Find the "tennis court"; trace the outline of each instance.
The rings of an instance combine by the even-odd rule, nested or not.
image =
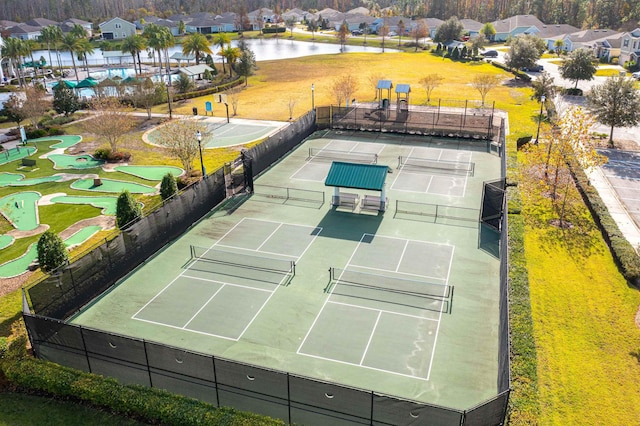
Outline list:
[[[500,178],[500,158],[481,149],[461,149],[457,143],[448,148],[446,141],[394,135],[331,132],[305,142],[255,180],[255,194],[239,197],[233,210],[215,210],[71,320],[75,324],[271,369],[423,403],[465,410],[498,395],[500,262],[493,251],[484,249],[477,213],[482,201],[483,182]],[[334,190],[323,183],[334,160],[387,166],[386,187],[389,207],[386,212],[334,208],[329,201]],[[309,404],[343,412],[354,403],[336,388],[316,397]],[[219,388],[218,393],[233,399],[236,406],[259,410],[280,418],[284,414],[264,401],[247,405]],[[273,386],[259,382],[259,371],[237,377],[262,395],[271,395]],[[429,220],[434,205],[435,217],[462,216],[456,220]],[[357,190],[360,197],[380,194],[370,190]],[[290,413],[300,423],[315,423]],[[291,398],[298,395],[292,378]],[[370,409],[362,408],[362,418],[370,416]]]

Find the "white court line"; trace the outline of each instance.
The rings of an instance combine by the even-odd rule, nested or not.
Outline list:
[[[216,247],[219,247],[228,248],[247,251],[251,252],[267,254],[281,256],[285,257],[296,258],[296,256],[279,253],[276,252],[264,251],[257,249],[253,249],[243,248],[235,246],[221,244],[217,244]]]
[[[400,259],[394,272],[398,272],[400,266],[402,262],[402,258],[403,258],[408,246],[409,242],[409,240],[406,240],[405,243],[404,247],[401,254]]]
[[[279,286],[271,293],[263,303],[262,305],[254,315],[253,317],[242,331],[238,337],[238,340],[241,339],[244,334],[252,324],[273,296],[279,287],[280,288],[282,285],[282,280]]]
[[[400,373],[392,371],[373,367],[365,365],[362,365],[344,361],[323,357],[302,352],[298,352],[297,354],[314,358],[326,361],[334,362],[346,365],[357,367],[364,368],[384,373],[418,380],[427,381],[428,379],[408,374]]]
[[[605,177],[610,178],[614,178],[623,179],[629,181],[638,181],[640,180],[639,178],[627,177],[622,177],[618,175],[610,174],[604,174]]]
[[[427,380],[429,380],[434,359],[435,355],[435,350],[437,346],[437,340],[440,326],[441,322],[441,318],[443,313],[444,303],[442,303],[441,306],[437,324],[436,329],[431,357],[430,360],[427,377]],[[444,284],[448,284],[448,279],[450,275],[452,263],[453,263],[453,256],[455,247],[453,247],[450,258],[449,263],[449,267],[447,273],[447,278]],[[443,295],[443,299],[446,294],[447,288],[446,286]]]
[[[405,272],[395,271],[388,269],[372,267],[363,266],[355,264],[350,265],[361,269],[365,269],[373,271],[384,272],[397,272],[397,274],[402,275],[409,277],[420,278],[424,278],[433,280],[437,280],[446,281],[446,278],[429,276],[417,274],[407,273]],[[431,284],[437,284],[436,282]],[[441,284],[444,285],[446,284]]]
[[[362,366],[367,352],[374,335],[382,313],[383,312],[379,311],[378,314],[376,321],[372,330],[366,346],[360,361],[359,365]]]
[[[318,320],[327,304],[335,287],[335,285],[330,291],[326,299],[317,315],[299,346],[299,347],[296,353],[300,354],[300,351]],[[350,263],[356,252],[363,239],[366,234],[363,234],[355,250],[354,250],[347,263],[347,265]]]
[[[248,289],[265,292],[271,293],[275,291],[275,289],[281,284],[271,283],[271,284],[277,287],[272,290],[263,289],[244,285],[232,283],[216,280],[199,277],[187,275],[183,275],[186,278],[213,283],[223,284],[221,286],[230,286]]]
[[[257,251],[260,251],[260,248],[264,246],[271,237],[282,227],[283,223],[280,223],[271,233],[269,236],[267,236],[263,243],[258,246]]]
[[[225,286],[224,283],[203,305],[187,322],[183,327],[183,329],[186,329],[187,327],[195,318],[210,302]]]
[[[238,339],[228,337],[199,331],[198,330],[188,329],[167,324],[139,318],[135,318],[136,320],[145,322],[150,323],[156,325],[172,328],[179,330],[195,333],[212,337],[216,337],[228,340],[234,341],[238,341]]]
[[[341,302],[331,301],[327,303],[333,304],[356,308],[360,309],[380,312],[412,318],[431,321],[439,321],[432,318],[415,315],[408,314],[396,312],[383,309],[373,308]]]

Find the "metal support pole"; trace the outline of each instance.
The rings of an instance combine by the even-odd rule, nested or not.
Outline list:
[[[203,179],[206,178],[206,170],[203,162],[202,149],[201,143],[202,139],[201,131],[197,131],[196,135],[198,143],[200,159]]]
[[[540,101],[540,108],[539,119],[537,128],[537,132],[536,137],[535,144],[538,144],[539,138],[540,129],[542,118],[544,102],[545,102],[546,98],[544,95],[542,95]]]

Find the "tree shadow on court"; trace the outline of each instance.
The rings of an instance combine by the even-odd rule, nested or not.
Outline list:
[[[375,234],[379,228],[382,221],[384,213],[380,212],[376,215],[371,213],[361,213],[355,212],[345,209],[330,209],[317,226],[322,228],[321,235],[325,237],[356,241],[360,241],[364,233]]]

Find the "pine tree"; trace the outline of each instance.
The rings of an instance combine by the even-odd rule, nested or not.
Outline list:
[[[41,268],[45,271],[52,271],[65,264],[68,259],[68,254],[63,240],[55,233],[47,229],[43,234],[38,241],[37,248],[38,260]]]
[[[119,196],[117,200],[116,216],[117,226],[121,229],[141,216],[142,212],[140,207],[129,191],[125,190]]]
[[[166,200],[178,192],[176,180],[172,173],[167,173],[163,178],[161,182],[160,191],[161,199]]]

